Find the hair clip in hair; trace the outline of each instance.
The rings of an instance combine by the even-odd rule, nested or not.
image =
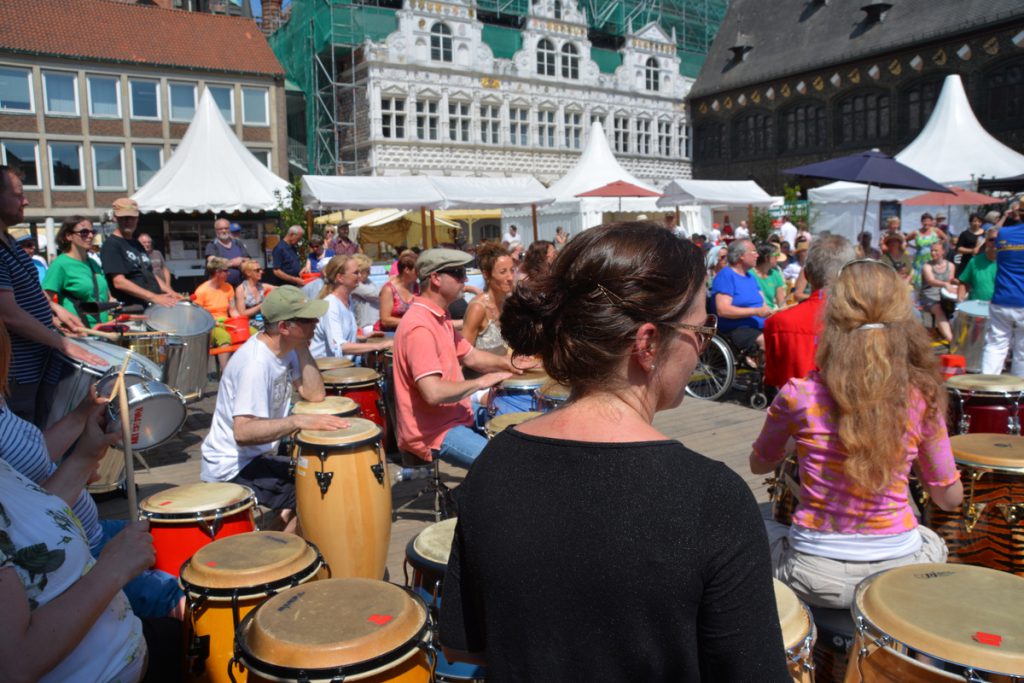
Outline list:
[[[605,287],[599,283],[595,286],[606,298],[610,304],[614,304],[623,305],[623,300],[619,296],[610,291]]]
[[[856,328],[856,330],[862,330],[883,329],[887,327],[887,324],[883,323],[867,323],[863,324]]]

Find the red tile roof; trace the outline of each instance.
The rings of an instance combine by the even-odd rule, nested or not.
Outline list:
[[[177,10],[105,0],[0,0],[0,54],[6,51],[27,54],[48,55],[107,62],[176,67],[208,71],[283,76],[284,72],[256,23],[252,19]]]

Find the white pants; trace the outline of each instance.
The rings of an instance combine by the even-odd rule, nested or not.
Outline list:
[[[1001,306],[990,303],[988,323],[986,327],[985,344],[982,360],[982,373],[995,375],[1002,374],[1007,352],[1012,347],[1012,360],[1011,373],[1024,378],[1024,308]]]

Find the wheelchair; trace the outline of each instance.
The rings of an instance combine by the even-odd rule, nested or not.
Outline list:
[[[720,399],[733,389],[747,392],[747,401],[752,409],[765,409],[769,402],[764,383],[764,353],[759,348],[753,353],[739,350],[725,337],[715,335],[701,355],[686,387],[686,393],[695,398],[704,400],[715,401]],[[752,360],[755,367],[749,367],[748,360]]]

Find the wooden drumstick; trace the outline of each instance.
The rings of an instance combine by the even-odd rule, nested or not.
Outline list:
[[[132,353],[133,352],[129,349],[119,370],[115,381],[110,393],[107,397],[107,401],[109,402],[113,400],[115,395],[119,390],[123,384],[123,377]]]
[[[122,434],[122,445],[125,463],[125,482],[129,513],[129,519],[137,519],[138,515],[137,495],[134,477],[134,462],[131,438],[132,427],[127,394],[123,378],[127,365],[133,352],[129,349],[119,372],[115,389],[118,395],[120,418]]]

